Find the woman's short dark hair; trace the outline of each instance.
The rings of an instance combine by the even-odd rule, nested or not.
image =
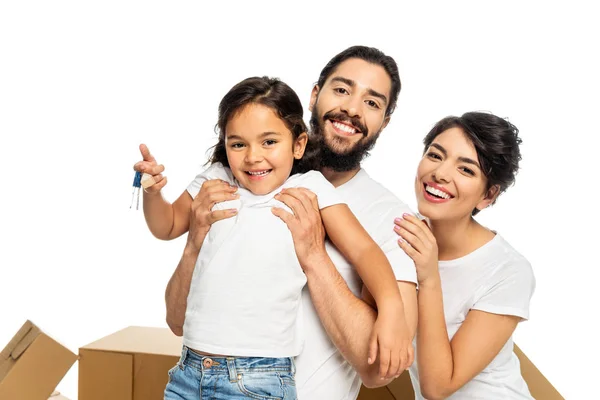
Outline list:
[[[486,191],[495,185],[499,186],[499,194],[503,193],[506,189],[514,183],[519,167],[521,156],[519,145],[523,141],[518,137],[519,129],[507,120],[490,113],[478,112],[468,112],[459,117],[455,116],[449,116],[439,121],[426,136],[423,141],[426,151],[437,136],[448,129],[455,128],[460,128],[473,144],[476,150],[479,164],[484,175],[487,179]],[[476,208],[471,215],[475,215],[480,211]]]
[[[307,132],[307,128],[303,118],[303,108],[300,100],[295,92],[287,84],[276,78],[264,77],[250,77],[233,86],[220,102],[218,110],[218,121],[215,127],[218,138],[218,143],[212,147],[212,153],[209,159],[210,165],[219,162],[229,168],[226,152],[225,141],[226,127],[231,118],[249,104],[259,104],[269,107],[280,117],[292,134],[294,142],[302,133]],[[317,160],[318,150],[313,142],[308,141],[304,155],[300,160],[294,160],[291,174],[307,172],[318,167]]]

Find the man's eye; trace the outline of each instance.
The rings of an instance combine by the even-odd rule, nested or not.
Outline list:
[[[378,104],[375,101],[371,100],[367,100],[368,107],[369,106],[375,108],[380,108]]]
[[[340,94],[348,94],[348,91],[346,89],[342,88],[335,88],[334,91]]]

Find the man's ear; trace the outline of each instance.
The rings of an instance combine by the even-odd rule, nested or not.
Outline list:
[[[382,128],[381,130],[385,129],[390,121],[391,117],[390,115],[389,115],[385,117],[383,123]]]
[[[487,207],[495,202],[500,193],[500,186],[498,185],[494,185],[488,189],[483,198],[477,205],[476,208],[481,211]]]
[[[320,89],[318,85],[315,85],[312,90],[309,105],[309,111],[311,111],[312,112],[317,100]]]

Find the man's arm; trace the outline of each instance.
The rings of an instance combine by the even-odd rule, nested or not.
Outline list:
[[[368,365],[367,359],[369,340],[373,326],[377,317],[377,311],[369,305],[367,301],[374,303],[370,294],[363,288],[364,300],[356,297],[350,290],[326,253],[319,256],[320,260],[316,256],[303,265],[307,278],[307,283],[312,300],[320,319],[330,338],[342,355],[353,367],[358,373],[366,387],[377,387],[386,385],[394,379],[384,379],[379,376],[379,366],[375,363]],[[405,314],[409,328],[413,337],[415,332],[417,323],[417,297],[415,284],[408,282],[398,282],[404,305]]]
[[[188,243],[185,248],[182,256],[177,267],[169,281],[167,286],[165,295],[166,309],[166,322],[173,333],[178,336],[182,336],[186,310],[187,306],[187,299],[189,292],[193,273],[200,249],[196,249]]]
[[[384,386],[393,379],[380,379],[377,363],[369,365],[367,361],[369,340],[377,315],[376,311],[362,299],[356,297],[350,290],[326,252],[324,242],[324,230],[321,220],[316,196],[308,190],[298,188],[286,190],[275,197],[287,205],[294,211],[293,215],[275,207],[272,212],[286,223],[291,232],[299,261],[307,277],[307,285],[319,317],[330,338],[343,356],[359,374],[366,387]],[[398,282],[404,306],[407,323],[413,336],[416,329],[417,317],[416,287],[413,283]],[[372,301],[370,294],[364,298]]]

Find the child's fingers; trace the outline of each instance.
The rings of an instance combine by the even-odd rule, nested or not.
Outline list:
[[[408,348],[408,358],[406,367],[403,368],[403,370],[407,369],[413,364],[414,360],[414,349],[412,343]],[[402,372],[401,370],[400,372]]]
[[[380,346],[380,353],[379,351],[380,359],[380,377],[383,378],[387,376],[389,370],[390,362],[390,350],[386,348],[384,348]]]
[[[392,352],[392,356],[391,357],[389,370],[386,376],[388,378],[392,378],[398,374],[402,365],[403,357],[401,356],[405,353],[403,351],[399,352],[395,351],[396,352]]]
[[[377,357],[378,347],[377,337],[375,335],[371,335],[370,342],[369,341],[368,360],[367,359],[369,365],[370,365],[374,363]]]

